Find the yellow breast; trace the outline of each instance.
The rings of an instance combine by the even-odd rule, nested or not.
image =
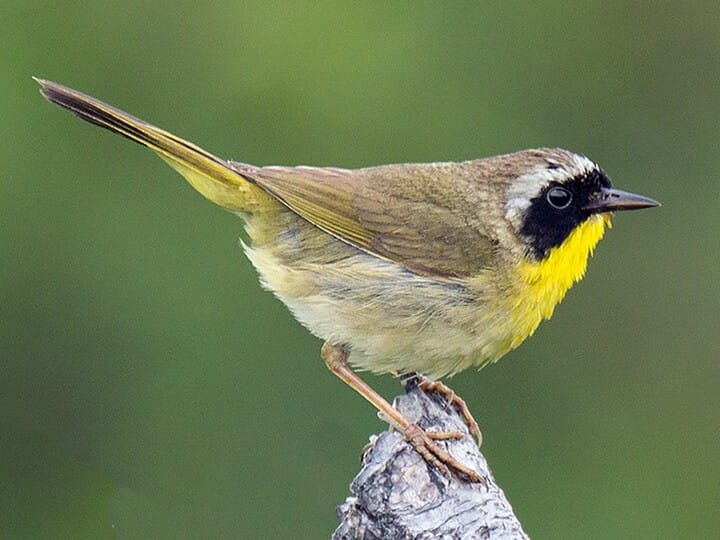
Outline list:
[[[560,246],[553,248],[543,260],[536,262],[523,261],[518,268],[518,287],[510,308],[512,324],[515,333],[509,348],[515,348],[533,333],[542,320],[550,318],[556,306],[564,297],[569,288],[584,276],[588,260],[597,244],[603,236],[606,226],[611,226],[610,214],[598,214],[592,216],[574,230]]]

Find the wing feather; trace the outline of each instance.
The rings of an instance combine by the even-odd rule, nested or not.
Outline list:
[[[354,170],[305,167],[254,167],[247,165],[233,164],[239,172],[303,218],[337,238],[377,257],[395,262],[416,273],[442,279],[475,275],[490,262],[493,242],[478,224],[477,216],[467,214],[478,211],[471,206],[447,164],[413,165],[397,165]]]

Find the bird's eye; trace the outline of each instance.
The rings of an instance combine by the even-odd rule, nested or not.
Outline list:
[[[571,192],[564,188],[560,187],[552,187],[547,193],[547,200],[550,204],[552,206],[558,209],[563,209],[567,208],[570,204],[572,200],[572,196]]]

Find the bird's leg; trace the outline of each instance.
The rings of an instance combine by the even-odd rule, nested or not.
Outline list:
[[[448,405],[455,406],[467,425],[470,432],[477,440],[478,446],[482,446],[482,434],[478,424],[472,415],[465,401],[460,397],[450,388],[442,382],[434,381],[420,374],[415,374],[415,378],[420,389],[427,393],[437,393],[445,399]]]
[[[459,432],[447,432],[439,433],[427,432],[407,419],[380,395],[358,376],[349,366],[347,361],[349,354],[347,347],[333,344],[327,342],[322,346],[321,355],[327,366],[331,371],[378,409],[392,426],[402,433],[408,441],[425,460],[429,464],[437,468],[448,476],[452,470],[466,477],[471,481],[483,483],[484,479],[478,473],[461,463],[438,445],[435,441],[460,438],[464,436]]]

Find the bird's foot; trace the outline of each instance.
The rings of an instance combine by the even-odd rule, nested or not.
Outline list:
[[[428,432],[424,430],[416,424],[411,423],[405,429],[403,433],[406,439],[423,458],[427,463],[441,471],[444,475],[449,476],[454,473],[462,477],[465,477],[472,482],[485,483],[485,479],[474,470],[462,464],[462,463],[440,447],[435,441],[439,440],[460,439],[465,436],[459,432]]]
[[[465,401],[460,397],[450,388],[442,382],[433,381],[420,374],[417,374],[418,387],[426,393],[434,393],[438,394],[445,399],[448,406],[453,405],[462,416],[470,432],[476,438],[479,448],[482,444],[482,434],[478,424],[472,415]]]
[[[472,482],[485,483],[484,478],[476,472],[461,463],[441,447],[436,441],[442,440],[461,439],[465,436],[460,431],[442,432],[427,432],[414,423],[410,421],[391,405],[355,373],[349,366],[347,362],[350,350],[345,346],[327,342],[322,346],[321,355],[330,370],[376,407],[380,413],[394,428],[399,430],[413,447],[424,459],[427,463],[436,467],[448,476],[454,472],[459,476],[468,478]],[[444,385],[440,385],[440,391],[444,388],[449,391]]]

